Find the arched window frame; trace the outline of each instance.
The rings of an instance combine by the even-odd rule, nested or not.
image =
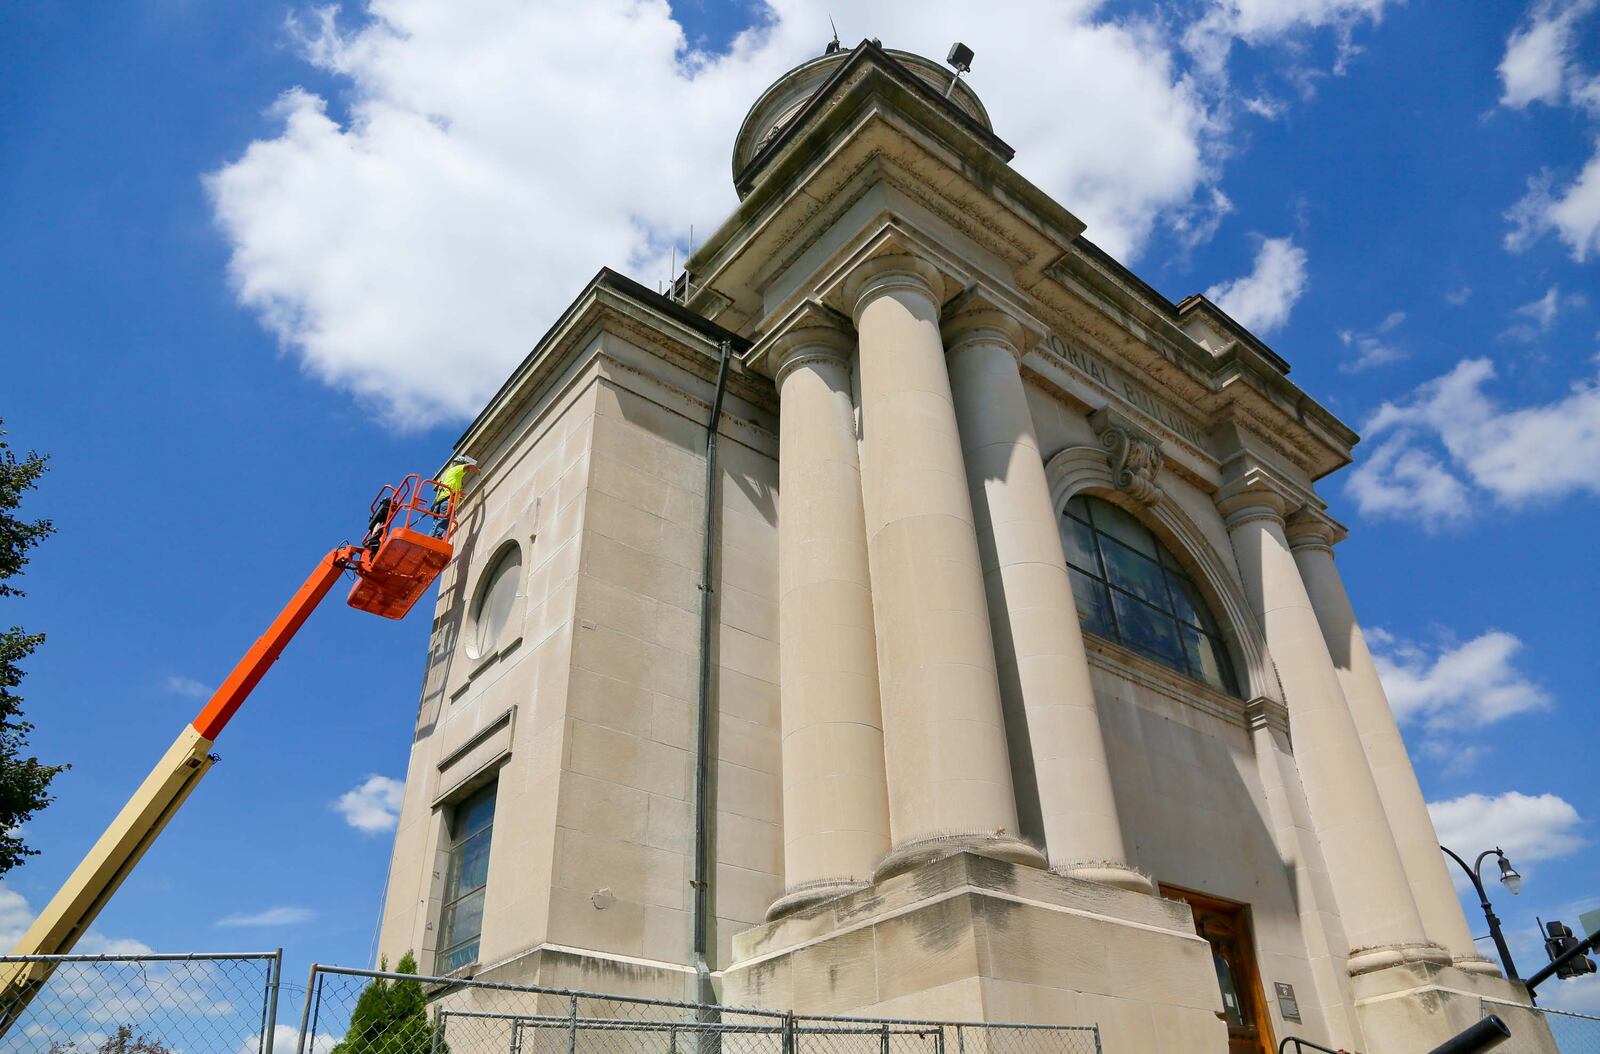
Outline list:
[[[1107,452],[1099,445],[1074,445],[1063,448],[1047,460],[1045,468],[1053,506],[1059,516],[1070,498],[1080,494],[1099,497],[1131,510],[1182,563],[1209,604],[1230,654],[1241,699],[1281,702],[1281,694],[1263,634],[1238,580],[1230,550],[1225,556],[1200,527],[1174,500],[1164,496],[1147,505],[1136,505],[1115,485]]]
[[[468,657],[475,660],[485,659],[495,654],[505,642],[507,628],[515,623],[524,594],[522,548],[515,539],[507,539],[495,548],[474,585],[469,602],[465,641]],[[513,591],[508,601],[505,620],[496,631],[493,641],[484,641],[481,621],[490,591],[499,578],[498,573],[506,561],[513,558],[517,561],[511,585]]]
[[[1218,691],[1237,696],[1242,694],[1230,643],[1194,573],[1173,548],[1132,509],[1100,495],[1079,492],[1063,503],[1057,514],[1075,597],[1078,601],[1085,631],[1117,644]],[[1152,642],[1162,628],[1170,630],[1165,651]],[[1093,604],[1085,615],[1083,593],[1092,590],[1101,603]],[[1116,572],[1118,568],[1132,568],[1138,581]],[[1139,619],[1148,619],[1146,632],[1138,628]]]

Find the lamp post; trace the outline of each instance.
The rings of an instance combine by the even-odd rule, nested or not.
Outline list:
[[[1492,937],[1508,978],[1513,981],[1520,980],[1500,926],[1500,922],[1492,908],[1480,876],[1481,865],[1488,856],[1497,856],[1500,869],[1500,880],[1508,892],[1514,895],[1520,894],[1522,878],[1499,847],[1485,851],[1479,855],[1473,865],[1469,867],[1461,857],[1447,847],[1440,846],[1441,850],[1457,863],[1467,874],[1478,895]]]

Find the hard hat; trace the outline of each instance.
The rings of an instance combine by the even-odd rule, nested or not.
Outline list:
[[[456,463],[475,467],[479,466],[477,460],[469,456],[462,454],[458,454],[453,457],[452,461]]]

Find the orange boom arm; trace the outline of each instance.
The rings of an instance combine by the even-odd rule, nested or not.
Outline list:
[[[385,487],[372,507],[379,527],[369,549],[345,545],[329,552],[168,750],[12,951],[14,956],[50,956],[68,954],[216,760],[210,750],[218,736],[346,569],[358,578],[349,598],[350,606],[394,619],[401,618],[429,587],[452,555],[456,495],[412,474],[397,487]],[[0,1037],[5,1035],[54,968],[54,962],[41,960],[0,965]],[[383,501],[388,503],[387,515],[376,515]]]

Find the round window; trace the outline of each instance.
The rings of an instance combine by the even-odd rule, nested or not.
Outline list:
[[[492,561],[480,584],[472,614],[471,650],[474,658],[487,656],[495,650],[510,619],[518,593],[520,581],[521,556],[519,547],[513,544],[504,548]]]

